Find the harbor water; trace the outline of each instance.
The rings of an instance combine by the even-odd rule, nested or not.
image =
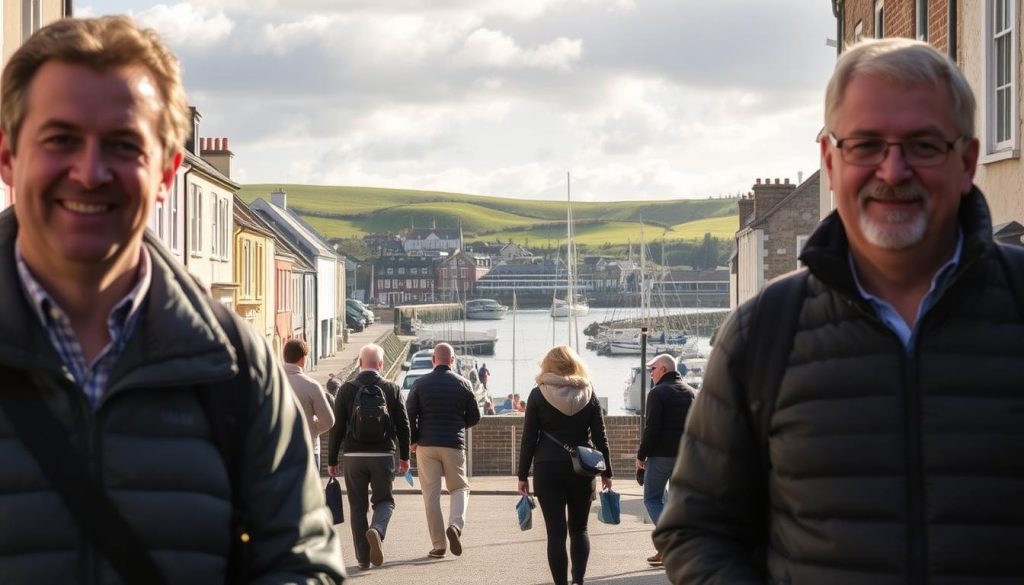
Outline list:
[[[538,374],[540,361],[548,349],[555,345],[569,344],[569,325],[567,319],[553,320],[547,309],[517,310],[514,317],[511,311],[503,320],[481,320],[451,321],[431,324],[430,329],[445,329],[473,331],[496,330],[498,339],[493,355],[476,355],[477,365],[486,364],[491,374],[488,384],[488,390],[495,404],[501,404],[509,393],[516,392],[525,401],[534,385],[534,378]],[[587,337],[582,330],[592,322],[637,317],[637,311],[609,308],[591,309],[588,315],[578,318],[579,330],[579,352],[588,369],[598,397],[607,400],[608,414],[623,414],[623,393],[632,367],[640,365],[640,356],[602,356],[586,348]],[[710,338],[698,336],[698,349],[704,355],[710,352]],[[667,309],[670,314],[697,313],[703,309]],[[513,343],[515,347],[515,359],[513,363]],[[576,347],[575,338],[570,345]]]

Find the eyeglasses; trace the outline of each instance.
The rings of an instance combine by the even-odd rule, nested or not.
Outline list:
[[[953,141],[947,141],[939,137],[919,137],[896,142],[891,142],[880,138],[858,137],[839,139],[830,132],[828,138],[831,144],[840,151],[842,160],[850,164],[861,166],[872,166],[881,164],[887,157],[890,146],[898,146],[906,163],[914,167],[932,167],[944,164],[948,159],[949,154],[965,137],[961,136]]]

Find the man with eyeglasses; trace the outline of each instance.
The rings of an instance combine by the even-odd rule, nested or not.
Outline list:
[[[666,487],[674,465],[687,414],[695,396],[695,390],[683,382],[682,375],[688,370],[684,364],[680,373],[675,356],[668,354],[660,354],[648,362],[653,386],[647,397],[644,429],[636,456],[636,468],[643,471],[643,499],[645,508],[653,524],[657,525],[666,501]],[[645,560],[652,566],[662,566],[662,555],[657,552]]]
[[[666,506],[654,535],[671,583],[909,584],[1024,582],[1024,472],[1024,309],[1021,302],[1022,256],[995,243],[986,200],[973,183],[980,147],[974,133],[975,101],[965,77],[946,56],[923,42],[896,38],[861,42],[840,56],[826,93],[825,122],[820,148],[837,207],[809,238],[800,259],[809,269],[773,286],[794,293],[760,305],[754,300],[740,307],[722,328],[684,432]],[[782,377],[756,376],[750,357],[776,344],[789,348],[779,356]],[[791,337],[758,328],[761,314],[785,314],[787,305],[796,308]]]

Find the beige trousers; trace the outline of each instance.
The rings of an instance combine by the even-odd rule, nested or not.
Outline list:
[[[424,504],[428,529],[433,549],[447,550],[447,545],[445,533],[446,527],[440,501],[442,476],[450,495],[449,518],[447,525],[455,526],[461,533],[464,527],[470,487],[466,476],[466,450],[444,447],[418,446],[416,453],[417,468]]]

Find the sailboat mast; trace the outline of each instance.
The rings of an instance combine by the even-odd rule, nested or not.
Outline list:
[[[517,316],[517,298],[516,289],[513,287],[512,304],[512,388],[511,393],[515,393],[517,388],[516,381],[516,336],[517,328],[516,324]]]
[[[569,344],[571,348],[575,340],[575,350],[579,347],[576,304],[576,283],[575,248],[573,230],[573,219],[571,201],[571,176],[567,171],[567,265],[568,287],[567,295],[568,313],[568,326]]]

